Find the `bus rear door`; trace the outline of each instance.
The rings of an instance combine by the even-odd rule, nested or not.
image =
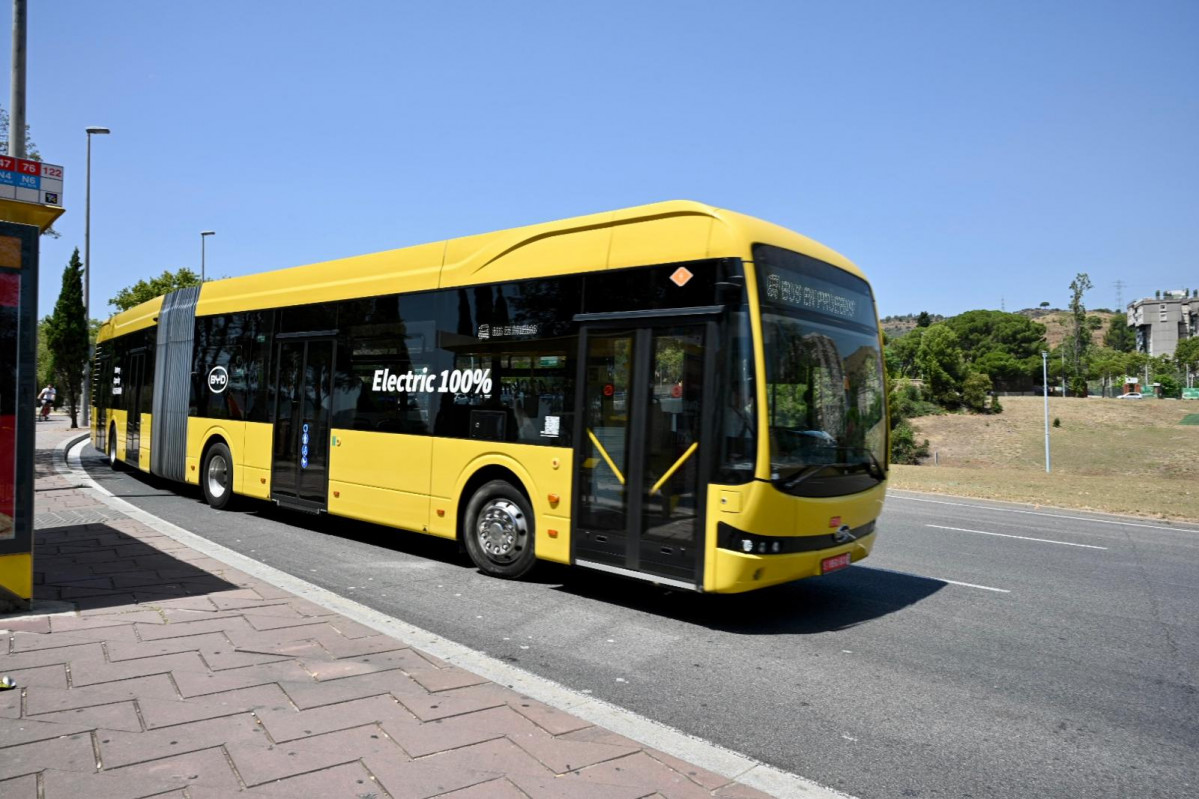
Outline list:
[[[277,346],[276,402],[273,441],[271,495],[279,504],[313,512],[327,509],[328,458],[331,418],[331,398],[336,341],[330,337],[316,337],[306,334],[279,336]]]

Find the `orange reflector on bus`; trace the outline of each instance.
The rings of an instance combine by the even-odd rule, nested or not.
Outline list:
[[[548,496],[548,500],[551,505],[556,505],[560,502],[560,498],[559,494],[555,493],[550,493]]]
[[[445,515],[445,509],[437,509],[436,512],[439,517],[444,517]]]
[[[547,529],[547,533],[550,538],[558,538],[558,531],[554,529]]]
[[[340,492],[336,490],[333,493],[334,498],[339,498],[340,496]]]

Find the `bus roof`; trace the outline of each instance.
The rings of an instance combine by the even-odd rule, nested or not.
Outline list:
[[[203,283],[195,312],[199,316],[388,294],[719,257],[738,257],[749,260],[753,243],[767,243],[798,251],[863,276],[854,265],[838,253],[796,232],[755,218],[693,201],[678,200],[651,204],[364,255]],[[163,300],[160,296],[114,316],[100,329],[100,341],[154,325]]]

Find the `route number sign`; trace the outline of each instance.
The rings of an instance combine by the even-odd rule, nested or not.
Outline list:
[[[6,199],[52,206],[61,208],[63,204],[63,185],[64,167],[36,161],[0,156],[0,199]]]

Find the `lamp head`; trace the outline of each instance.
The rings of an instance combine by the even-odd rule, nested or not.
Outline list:
[[[95,134],[110,134],[110,129],[105,127],[94,126],[90,126],[85,129],[88,135]]]
[[[208,230],[210,231],[202,231],[200,235],[203,237],[210,236],[215,234],[215,231],[214,231]]]

